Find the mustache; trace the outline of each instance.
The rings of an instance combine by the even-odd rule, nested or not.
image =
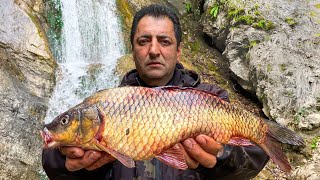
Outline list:
[[[148,58],[146,62],[147,65],[152,64],[163,64],[163,60],[160,58]]]

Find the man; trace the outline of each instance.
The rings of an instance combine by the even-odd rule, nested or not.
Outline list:
[[[190,138],[173,146],[182,150],[187,164],[189,168],[186,170],[178,170],[168,166],[155,159],[148,161],[143,161],[136,162],[136,168],[127,168],[117,161],[107,153],[90,150],[87,151],[77,147],[63,147],[59,149],[49,150],[43,150],[43,166],[48,176],[52,179],[132,179],[136,178],[145,179],[232,179],[248,179],[254,177],[264,166],[269,159],[265,153],[258,147],[251,147],[245,148],[226,145],[224,146],[214,141],[210,136],[200,135],[194,138]],[[175,13],[168,8],[158,5],[152,5],[142,9],[135,15],[131,31],[131,42],[133,49],[133,55],[136,69],[127,73],[119,86],[141,86],[152,87],[168,85],[193,87],[210,91],[216,94],[221,98],[228,101],[228,97],[226,91],[214,85],[200,83],[200,78],[195,72],[187,70],[179,63],[181,51],[180,45],[182,36],[179,20]]]

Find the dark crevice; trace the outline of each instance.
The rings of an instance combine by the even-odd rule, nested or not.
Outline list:
[[[256,104],[259,109],[259,115],[264,118],[268,119],[268,118],[264,113],[262,110],[263,106],[263,104],[261,103],[256,95],[246,90],[240,85],[236,79],[231,76],[228,77],[230,78],[228,78],[232,84],[233,89],[235,93],[255,104]]]

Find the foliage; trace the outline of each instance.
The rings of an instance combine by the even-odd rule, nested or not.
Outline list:
[[[298,23],[292,18],[286,18],[285,21],[289,26],[293,27]]]
[[[295,123],[299,123],[301,118],[302,118],[306,117],[309,113],[309,112],[306,107],[303,107],[299,109],[296,113],[294,117],[294,121]]]
[[[254,47],[255,46],[261,42],[258,40],[253,40],[251,41],[250,41],[248,45],[246,47],[250,49]]]
[[[188,14],[192,12],[192,4],[190,2],[186,2],[185,5],[186,12],[188,13]]]
[[[209,10],[209,14],[210,14],[212,18],[216,18],[218,16],[219,10],[223,8],[227,2],[224,0],[217,0],[211,8],[210,12]]]
[[[272,68],[271,64],[268,64],[267,67],[267,72],[271,72],[272,70]]]
[[[316,136],[318,137],[314,137],[311,141],[311,149],[313,150],[317,148],[317,145],[320,140],[320,136]]]
[[[265,19],[258,10],[259,6],[257,5],[254,6],[254,7],[246,11],[245,9],[241,7],[237,7],[233,6],[229,7],[228,14],[228,18],[232,20],[233,26],[240,24],[250,25],[251,26],[258,29],[269,30],[273,29],[275,27],[273,23],[272,22]]]
[[[210,11],[210,15],[214,18],[216,18],[218,14],[219,10],[219,6],[217,5],[215,5],[215,7],[214,5]]]
[[[257,22],[258,23],[253,23],[252,26],[258,29],[269,30],[273,29],[275,27],[273,23],[273,22],[266,20],[262,19]]]
[[[285,64],[280,64],[280,70],[283,72],[287,70],[287,65]]]

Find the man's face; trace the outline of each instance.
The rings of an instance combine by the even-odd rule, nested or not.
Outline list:
[[[169,81],[173,75],[176,63],[179,61],[180,53],[180,44],[177,50],[177,42],[175,37],[174,28],[173,22],[167,17],[163,17],[157,18],[150,16],[145,16],[139,21],[133,41],[133,55],[137,71],[139,75],[147,84],[151,86],[155,86],[166,85]]]

